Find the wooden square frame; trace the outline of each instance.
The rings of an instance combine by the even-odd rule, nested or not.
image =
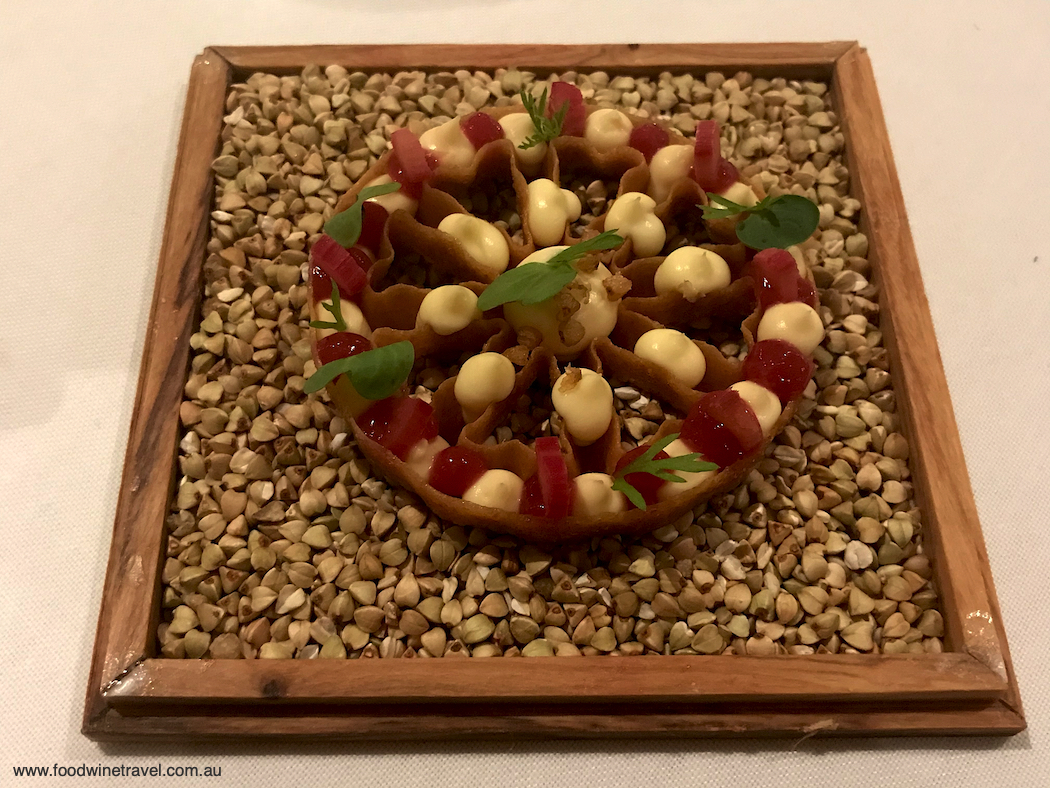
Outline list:
[[[220,47],[206,49],[193,64],[116,516],[83,720],[83,733],[96,740],[249,738],[310,739],[471,739],[481,736],[550,737],[885,734],[1011,734],[1024,730],[1025,723],[950,399],[869,59],[856,42],[798,44]],[[929,655],[665,656],[458,660],[176,660],[155,658],[165,517],[177,470],[178,411],[199,310],[212,190],[211,162],[219,148],[227,89],[253,72],[297,73],[306,63],[337,63],[360,70],[491,68],[515,65],[542,73],[570,69],[598,69],[643,76],[665,71],[749,70],[758,75],[829,80],[846,138],[852,192],[863,204],[862,224],[881,291],[881,320],[913,462],[914,481],[944,612],[946,653]]]

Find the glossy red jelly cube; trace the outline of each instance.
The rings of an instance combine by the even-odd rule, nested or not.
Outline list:
[[[654,155],[669,144],[669,134],[666,129],[656,123],[647,123],[633,129],[629,139],[629,145],[642,153],[645,158],[646,162],[650,162]]]
[[[814,369],[814,364],[800,349],[790,342],[780,339],[768,339],[756,343],[747,354],[743,363],[742,372],[745,379],[755,382],[776,394],[783,404],[802,393],[812,376]]]
[[[782,249],[771,248],[759,251],[749,265],[749,271],[755,283],[755,293],[761,307],[765,309],[774,304],[795,301],[798,297],[800,277],[795,259],[790,253]]]
[[[713,190],[717,193],[721,193],[740,180],[739,171],[733,164],[723,157],[719,164],[719,174]]]
[[[569,516],[572,507],[574,487],[569,477],[565,459],[561,451],[557,437],[543,437],[536,440],[535,445],[538,471],[536,475],[539,481],[543,503],[547,517],[558,519]]]
[[[636,489],[648,505],[653,505],[659,502],[658,491],[667,482],[650,473],[639,472],[627,474],[624,478],[625,481]],[[647,451],[651,446],[643,445],[629,451],[623,455],[617,463],[615,469],[617,473]],[[655,454],[654,459],[664,459],[670,456],[662,450]]]
[[[728,466],[759,448],[763,441],[763,434],[757,417],[740,395],[735,390],[725,389],[707,393],[694,405],[682,426],[680,437],[689,447],[698,452],[706,459],[722,467]]]
[[[705,191],[713,191],[713,186],[719,177],[719,165],[721,160],[720,147],[720,133],[717,121],[708,120],[698,122],[696,127],[694,147],[694,178]]]
[[[553,117],[567,101],[568,105],[561,132],[565,136],[584,136],[586,121],[586,110],[581,90],[576,86],[570,83],[558,81],[551,85],[547,109],[547,116]]]
[[[460,124],[462,132],[475,149],[481,149],[485,144],[505,138],[505,132],[497,120],[487,113],[483,112],[476,112],[461,119]]]
[[[381,239],[389,214],[385,207],[376,201],[365,201],[362,206],[362,223],[357,245],[365,248],[374,254],[378,254]],[[371,264],[371,260],[367,260],[369,265],[365,267],[366,272]]]
[[[322,365],[327,364],[340,359],[349,357],[373,349],[372,343],[364,336],[351,332],[336,332],[320,339],[317,343],[317,352]]]
[[[370,265],[371,262],[363,251],[356,248],[347,250],[329,236],[323,234],[311,249],[311,262],[318,266],[338,285],[341,297],[349,297],[357,294],[364,288],[367,278],[362,264],[362,259]]]
[[[393,151],[388,164],[388,173],[392,180],[402,185],[401,191],[409,197],[417,200],[421,197],[423,183],[429,180],[439,163],[437,158],[431,151],[423,149],[417,137],[407,129],[400,129],[391,136]]]
[[[815,307],[817,303],[817,295],[814,286],[799,273],[797,262],[787,250],[773,248],[763,250],[757,253],[749,265],[749,272],[754,280],[756,298],[763,309],[778,303],[785,303],[799,301]]]
[[[436,455],[432,464],[428,481],[433,488],[445,494],[460,498],[488,469],[487,461],[478,451],[465,447],[451,446],[442,450]]]
[[[720,132],[718,122],[713,120],[699,121],[696,128],[694,151],[693,177],[705,192],[721,193],[739,180],[739,173],[733,165],[720,155]]]
[[[414,182],[409,180],[404,171],[396,154],[391,157],[388,166],[388,173],[392,180],[401,185],[401,192],[412,199],[419,200],[422,194],[422,182]]]
[[[547,517],[547,510],[543,498],[539,475],[537,474],[530,477],[524,481],[523,489],[519,506],[519,512],[526,515],[540,517]]]
[[[816,308],[819,299],[814,285],[809,281],[799,275],[798,285],[797,300]]]
[[[327,300],[331,297],[332,287],[331,279],[321,266],[316,263],[311,263],[309,271],[309,280],[311,287],[312,298],[316,302]]]
[[[406,181],[416,183],[422,183],[431,177],[432,169],[425,152],[417,136],[408,129],[403,128],[395,131],[391,136],[391,143]]]
[[[405,459],[412,448],[421,440],[431,440],[437,437],[438,430],[432,406],[423,400],[408,396],[396,396],[374,402],[357,420],[357,424],[366,436],[382,445],[401,459]]]

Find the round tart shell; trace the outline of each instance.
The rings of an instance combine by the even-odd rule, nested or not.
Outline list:
[[[512,267],[535,250],[528,228],[527,178],[517,165],[511,141],[501,140],[484,145],[467,168],[438,168],[431,183],[424,186],[415,218],[400,210],[390,214],[367,286],[357,299],[373,331],[372,342],[377,347],[408,339],[418,357],[469,350],[506,350],[516,345],[515,333],[503,318],[477,320],[458,333],[442,337],[428,327],[415,328],[415,315],[428,289],[396,283],[377,291],[371,286],[385,275],[397,250],[418,252],[479,295],[495,277],[467,256],[457,240],[435,228],[451,212],[467,212],[443,188],[465,188],[479,179],[510,180],[521,212],[524,244],[506,234]],[[608,339],[596,339],[573,364],[615,374],[684,412],[705,392],[725,388],[742,379],[738,360],[725,358],[717,348],[698,341],[709,367],[699,389],[687,389],[658,366],[639,358],[628,350],[642,333],[652,328],[685,324],[698,315],[740,314],[742,305],[752,303],[753,282],[742,273],[748,256],[735,237],[735,219],[704,222],[714,244],[701,244],[726,258],[734,277],[729,286],[690,302],[676,292],[657,297],[650,284],[662,257],[632,259],[629,241],[601,259],[632,282],[632,291],[620,301],[617,325]],[[353,417],[360,411],[360,400],[337,380],[326,387],[337,409],[349,417],[352,432],[364,454],[384,477],[415,492],[439,518],[548,544],[619,534],[645,534],[683,515],[711,497],[740,485],[762,454],[759,449],[692,488],[653,505],[616,514],[550,519],[486,507],[438,492],[396,455],[363,434]],[[440,431],[450,441],[482,452],[491,467],[508,469],[527,479],[536,469],[535,452],[516,439],[493,446],[482,443],[522,393],[546,372],[555,378],[558,367],[542,349],[533,352],[518,374],[514,393],[467,426],[452,392],[455,378],[448,378],[431,397]],[[645,190],[650,176],[642,154],[628,147],[599,152],[582,138],[561,137],[550,143],[545,160],[528,172],[529,178],[548,177],[558,183],[561,170],[580,169],[617,176],[620,194]],[[565,433],[558,437],[571,475],[577,475],[583,461],[589,469],[612,473],[620,456],[620,419],[615,414],[605,435],[589,447],[576,447]],[[705,192],[691,179],[677,183],[655,212],[665,223],[681,210],[708,202]],[[366,183],[386,173],[391,152],[384,154],[339,201],[335,212],[346,210]],[[760,313],[756,307],[740,324],[748,349],[753,345]],[[795,415],[801,395],[784,404],[772,434],[778,434]],[[681,419],[669,419],[661,423],[652,441],[681,430]],[[583,238],[592,237],[604,229],[604,213],[585,227]],[[521,108],[509,107],[490,111],[496,119]],[[687,138],[670,129],[671,144],[687,143]],[[566,229],[563,244],[579,243]],[[315,364],[317,360],[317,330],[312,332]],[[649,121],[631,118],[635,126]]]

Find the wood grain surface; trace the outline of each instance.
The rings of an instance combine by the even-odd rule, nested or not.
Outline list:
[[[193,65],[124,470],[87,694],[83,731],[98,740],[256,738],[291,740],[516,737],[634,737],[887,735],[1016,733],[1025,724],[978,521],[870,62],[855,42],[811,44],[219,47],[206,50]],[[490,68],[512,64],[539,72],[581,68],[654,75],[663,70],[747,69],[757,74],[830,79],[846,134],[853,194],[864,202],[863,221],[882,294],[883,326],[912,453],[916,492],[923,507],[938,585],[943,597],[949,653],[937,655],[816,655],[805,657],[679,657],[481,660],[230,661],[153,659],[165,516],[175,476],[179,407],[198,310],[212,187],[210,165],[220,140],[225,95],[229,85],[253,71],[295,72],[308,63],[337,63],[360,70]]]
[[[904,418],[917,497],[927,530],[925,543],[933,556],[932,566],[942,601],[948,648],[970,654],[1010,684],[1008,703],[1020,713],[1020,700],[1006,644],[992,577],[944,371],[870,61],[865,51],[855,47],[837,62],[834,83],[836,103],[840,108],[853,187],[863,205],[864,228],[870,240],[869,256],[882,292],[881,322],[900,410]]]
[[[225,98],[230,78],[229,65],[222,59],[207,51],[195,59],[191,74],[169,200],[159,261],[120,490],[89,681],[85,723],[103,709],[102,691],[154,650],[160,576],[165,530],[164,522],[175,478],[180,405],[188,368],[190,337],[197,325],[212,186],[211,163],[218,149]]]
[[[834,655],[747,657],[697,656],[568,659],[556,657],[481,660],[379,659],[327,661],[223,660],[147,660],[135,666],[106,696],[114,709],[131,710],[135,705],[231,703],[238,701],[353,705],[375,703],[412,704],[538,703],[584,705],[616,703],[674,704],[697,703],[831,703],[847,698],[852,703],[879,702],[988,702],[1002,694],[1003,685],[997,676],[967,654],[935,655]]]
[[[748,70],[757,75],[789,73],[798,77],[828,77],[836,60],[853,46],[855,42],[828,42],[824,43],[696,44],[613,44],[556,46],[527,44],[487,45],[341,45],[253,47],[249,46],[213,48],[240,74],[262,71],[277,73],[299,72],[306,63],[338,64],[366,71],[383,71],[393,69],[491,69],[510,65],[542,73],[555,69],[611,69],[622,74],[653,74],[666,69],[707,69]]]
[[[153,741],[214,743],[219,740],[290,742],[304,746],[353,741],[395,741],[408,743],[435,740],[453,740],[468,744],[479,740],[512,738],[536,741],[540,746],[552,739],[624,739],[656,742],[679,741],[683,750],[693,746],[683,740],[698,738],[792,738],[798,740],[847,736],[963,736],[1015,734],[1024,728],[1016,714],[997,703],[981,707],[957,709],[928,706],[923,710],[896,708],[812,709],[782,710],[758,709],[674,714],[658,710],[647,714],[631,708],[597,714],[559,713],[489,714],[477,711],[427,714],[380,710],[364,716],[318,714],[278,717],[269,709],[256,709],[253,715],[150,716],[128,717],[109,711],[91,731],[92,738],[102,741]]]

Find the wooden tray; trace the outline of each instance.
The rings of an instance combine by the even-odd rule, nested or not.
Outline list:
[[[98,741],[158,738],[407,739],[510,735],[520,737],[892,734],[1011,734],[1024,730],[1025,723],[952,408],[868,55],[854,42],[808,44],[541,46],[349,46],[208,48],[193,64],[121,488],[83,719],[83,733]],[[359,70],[491,68],[513,65],[543,73],[571,68],[654,75],[664,70],[749,70],[757,75],[829,79],[845,133],[853,193],[864,205],[862,228],[870,239],[870,255],[881,289],[882,323],[912,457],[915,486],[943,605],[946,653],[929,655],[671,656],[465,660],[230,661],[157,659],[155,641],[166,513],[175,478],[179,404],[199,308],[212,188],[210,164],[218,148],[228,87],[256,71],[295,73],[308,63],[336,63]]]

